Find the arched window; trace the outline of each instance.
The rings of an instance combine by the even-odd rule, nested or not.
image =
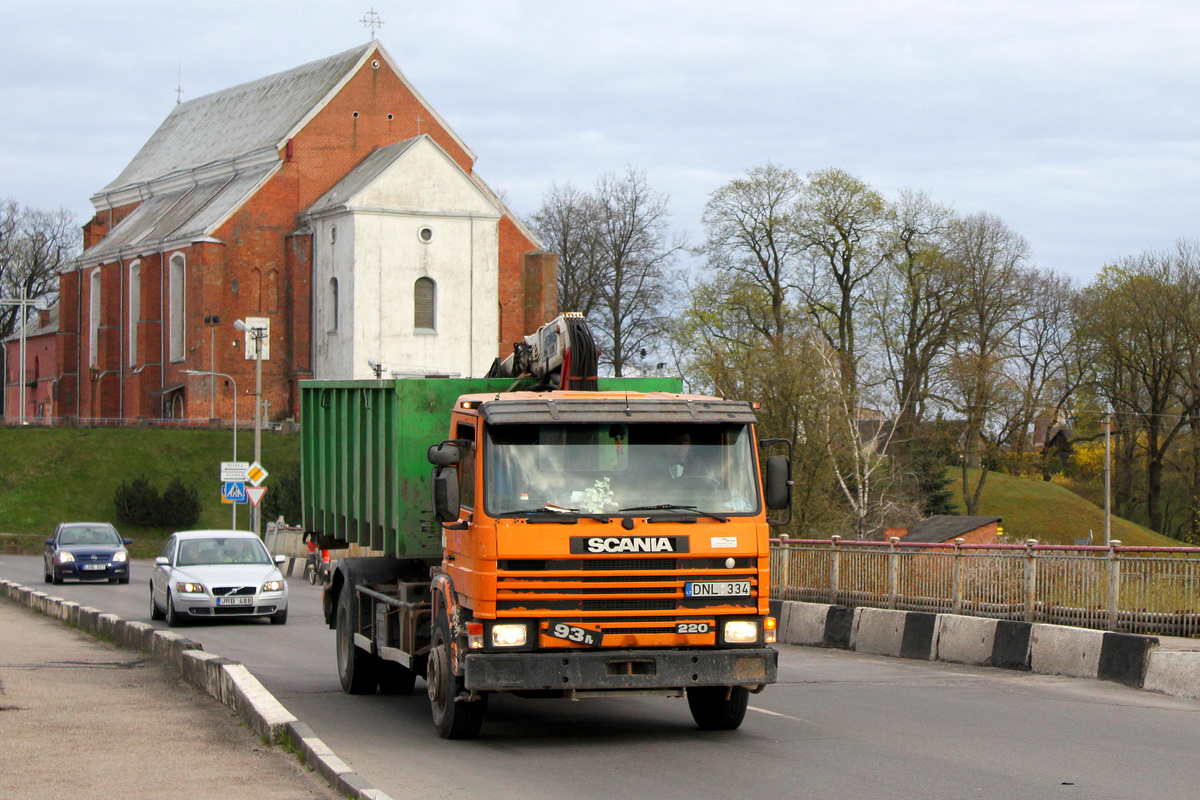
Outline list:
[[[416,280],[414,288],[414,328],[419,331],[425,331],[432,332],[436,330],[436,286],[434,281],[427,277],[421,277]]]
[[[170,332],[170,360],[175,361],[180,361],[184,359],[186,346],[185,333],[185,258],[183,254],[177,253],[170,258],[169,296]]]
[[[96,268],[90,274],[89,320],[89,349],[88,362],[89,366],[94,368],[98,366],[98,359],[99,351],[98,340],[101,321],[101,269]]]
[[[129,304],[128,351],[129,366],[134,368],[137,364],[138,350],[138,325],[140,317],[140,297],[141,293],[140,278],[140,262],[135,261],[129,267]]]
[[[330,333],[337,333],[339,326],[339,287],[337,277],[332,277],[329,282],[328,302],[327,313],[327,331]]]

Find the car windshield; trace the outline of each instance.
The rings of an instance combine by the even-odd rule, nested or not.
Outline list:
[[[544,510],[552,512],[618,513],[649,506],[662,511],[694,509],[702,513],[749,514],[759,512],[758,483],[749,425],[742,424],[604,424],[556,425],[519,424],[489,427],[484,452],[485,508],[490,515],[519,514]]]
[[[122,540],[113,528],[106,526],[82,526],[78,527],[72,526],[61,531],[58,540],[58,544],[63,546],[86,545],[122,545]]]
[[[180,542],[176,565],[181,567],[186,566],[229,564],[269,564],[272,560],[260,540],[247,538],[215,537],[200,539],[187,539]]]

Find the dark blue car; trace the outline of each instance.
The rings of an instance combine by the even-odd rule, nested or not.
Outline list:
[[[92,580],[106,580],[119,583],[130,583],[129,557],[125,546],[131,543],[131,539],[121,537],[113,526],[107,523],[76,523],[60,523],[52,538],[46,540],[46,547],[44,555],[44,578],[47,583],[61,584],[66,577],[83,581]]]

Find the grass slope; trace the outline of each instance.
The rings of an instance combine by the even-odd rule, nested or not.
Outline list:
[[[989,472],[984,488],[978,514],[1002,517],[1001,526],[1007,536],[1016,541],[1033,538],[1044,544],[1074,544],[1076,538],[1087,538],[1090,530],[1095,544],[1104,544],[1104,510],[1060,485],[1039,480]],[[1180,546],[1184,544],[1114,515],[1111,519],[1111,536],[1126,545],[1151,546]],[[952,470],[948,473],[953,480],[954,502],[959,512],[965,514],[960,470]],[[971,485],[975,486],[979,477],[979,470],[970,470]]]
[[[0,428],[0,547],[7,551],[38,552],[59,521],[106,521],[117,524],[113,496],[120,481],[145,475],[161,492],[175,476],[198,490],[202,508],[197,528],[228,528],[231,523],[230,506],[220,501],[219,462],[232,459],[232,440],[230,431],[180,429]],[[271,474],[263,484],[268,487],[292,465],[299,461],[299,436],[263,432],[261,463]],[[133,555],[140,558],[158,554],[165,531],[117,525],[123,535],[134,539]],[[253,456],[253,436],[247,431],[238,432],[238,460],[251,461]],[[247,505],[238,508],[238,528],[247,528]]]

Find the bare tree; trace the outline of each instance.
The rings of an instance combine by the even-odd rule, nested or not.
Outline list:
[[[888,251],[886,238],[887,208],[882,196],[863,181],[841,170],[831,168],[808,175],[795,219],[795,231],[810,258],[810,274],[802,289],[809,311],[818,327],[837,352],[843,381],[853,394],[857,391],[859,352],[856,343],[856,311],[865,293],[865,284],[886,259]]]
[[[707,269],[734,278],[744,278],[762,290],[769,304],[769,313],[759,316],[763,335],[770,339],[784,336],[788,326],[788,316],[803,247],[794,230],[794,216],[804,183],[795,171],[769,164],[748,170],[745,176],[731,181],[714,192],[705,207],[702,218],[706,231],[706,242],[697,252],[705,256]]]
[[[589,316],[602,304],[605,288],[610,282],[610,276],[598,257],[597,222],[597,208],[594,196],[568,183],[564,185],[552,184],[543,197],[541,208],[526,222],[542,241],[543,245],[559,256],[558,282],[558,300],[560,310],[578,312]]]
[[[71,213],[64,209],[49,211],[21,206],[11,198],[0,202],[0,298],[18,299],[22,297],[36,301],[39,306],[45,307],[57,300],[59,271],[78,253],[82,235]],[[26,323],[28,309],[17,305],[0,304],[0,341],[10,336]],[[3,363],[5,351],[0,347],[0,375],[7,375],[7,365]],[[0,406],[4,400],[0,393]]]
[[[644,172],[630,167],[625,174],[606,173],[598,180],[594,194],[597,261],[608,279],[594,316],[600,337],[600,363],[611,365],[614,375],[621,376],[627,364],[636,360],[637,354],[662,334],[663,317],[661,310],[664,301],[666,272],[686,245],[683,238],[670,232],[669,196],[654,192],[649,186]]]

